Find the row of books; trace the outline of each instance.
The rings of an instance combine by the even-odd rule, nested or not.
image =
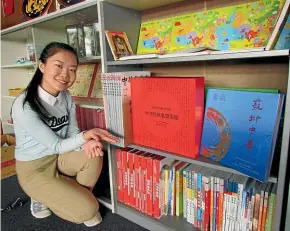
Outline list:
[[[247,89],[205,88],[203,77],[151,77],[149,72],[119,72],[103,74],[101,78],[104,96],[105,113],[109,131],[121,138],[117,146],[126,147],[132,143],[185,156],[189,158],[196,158],[201,155],[237,170],[251,177],[264,182],[268,180],[274,155],[276,149],[284,100],[284,95],[273,89]]]
[[[261,0],[252,2],[235,5],[227,6],[220,8],[170,17],[141,23],[137,51],[135,56],[126,33],[118,31],[105,31],[108,42],[115,60],[122,60],[146,58],[160,58],[184,56],[189,51],[193,49],[208,48],[204,54],[211,50],[226,51],[237,51],[257,49],[265,50],[278,49],[289,49],[289,20],[290,0],[265,1]],[[179,51],[183,51],[183,54],[171,54]]]
[[[273,219],[275,212],[275,202],[276,198],[277,184],[271,183],[261,183],[245,176],[220,171],[152,154],[126,147],[122,149],[117,149],[117,171],[118,193],[118,200],[123,203],[134,208],[139,211],[158,219],[163,215],[184,217],[187,221],[197,228],[207,231],[212,230],[221,231],[242,230],[273,230]]]
[[[105,118],[105,114],[103,109],[96,109],[88,108],[84,108],[78,105],[76,105],[76,116],[78,124],[79,129],[82,131],[88,130],[94,128],[101,128],[105,129],[106,127]]]

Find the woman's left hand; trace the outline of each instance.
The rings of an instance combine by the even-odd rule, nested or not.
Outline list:
[[[104,154],[102,150],[103,146],[99,141],[93,140],[89,140],[91,141],[86,142],[82,147],[85,152],[87,155],[89,159],[101,156],[105,155]]]

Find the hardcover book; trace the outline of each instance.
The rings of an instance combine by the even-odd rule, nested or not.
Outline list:
[[[202,155],[235,169],[251,177],[263,182],[268,180],[269,175],[271,168],[272,160],[276,142],[284,96],[283,94],[273,93],[239,91],[227,90],[209,89],[207,95],[205,114],[200,152]]]
[[[132,107],[133,129],[133,142],[140,145],[146,146],[186,156],[194,159],[199,153],[202,126],[204,109],[204,78],[200,77],[193,78],[191,77],[172,77],[168,78],[164,77],[153,77],[151,78],[137,78],[131,79]]]

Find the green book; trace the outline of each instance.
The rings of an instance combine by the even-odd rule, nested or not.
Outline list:
[[[228,90],[245,91],[256,92],[273,93],[279,93],[279,90],[277,89],[271,89],[255,88],[228,88],[216,87],[218,88],[210,87],[205,87],[205,98],[206,98],[208,90],[209,89],[215,89]]]

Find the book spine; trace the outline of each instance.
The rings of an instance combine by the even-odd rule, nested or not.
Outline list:
[[[152,195],[153,191],[152,191],[153,167],[153,159],[149,157],[148,159],[147,157],[147,166],[146,183],[146,194],[147,210],[147,214],[149,215],[153,215],[153,199]]]
[[[123,173],[124,175],[123,180],[124,200],[125,204],[129,204],[129,195],[128,190],[129,192],[128,183],[129,185],[128,172],[127,156],[127,152],[125,151],[122,152],[123,158],[123,162],[122,160],[123,166]]]
[[[134,189],[135,191],[135,208],[138,210],[140,210],[140,199],[139,201],[140,195],[140,189],[139,191],[140,185],[140,162],[139,164],[140,156],[138,154],[134,154],[134,165],[135,181]]]
[[[188,181],[187,176],[187,172],[185,169],[183,172],[183,216],[186,220],[187,216],[187,185]]]
[[[116,150],[117,158],[117,171],[118,177],[117,175],[118,192],[118,199],[119,201],[124,202],[124,198],[123,183],[123,173],[122,168],[123,170],[122,161],[122,150],[118,149]]]
[[[201,229],[201,225],[202,209],[202,194],[201,196],[202,192],[202,175],[199,173],[198,172],[197,185],[198,196],[197,201],[197,228]],[[214,224],[213,225],[214,227]]]
[[[175,208],[176,208],[175,212],[176,216],[180,216],[181,212],[181,208],[179,207],[181,207],[180,198],[181,197],[180,193],[181,189],[180,188],[182,185],[180,181],[180,173],[178,170],[176,173],[176,200],[175,198],[176,203]]]
[[[154,198],[153,196],[154,213],[154,217],[158,219],[161,217],[160,204],[160,196],[159,198],[160,192],[160,183],[161,185],[160,178],[160,160],[156,159],[154,159],[153,164],[153,192]]]
[[[141,158],[141,199],[142,197],[141,206],[141,210],[143,213],[147,213],[147,209],[146,196],[146,171],[147,173],[146,168],[146,158],[147,157],[143,156]]]

